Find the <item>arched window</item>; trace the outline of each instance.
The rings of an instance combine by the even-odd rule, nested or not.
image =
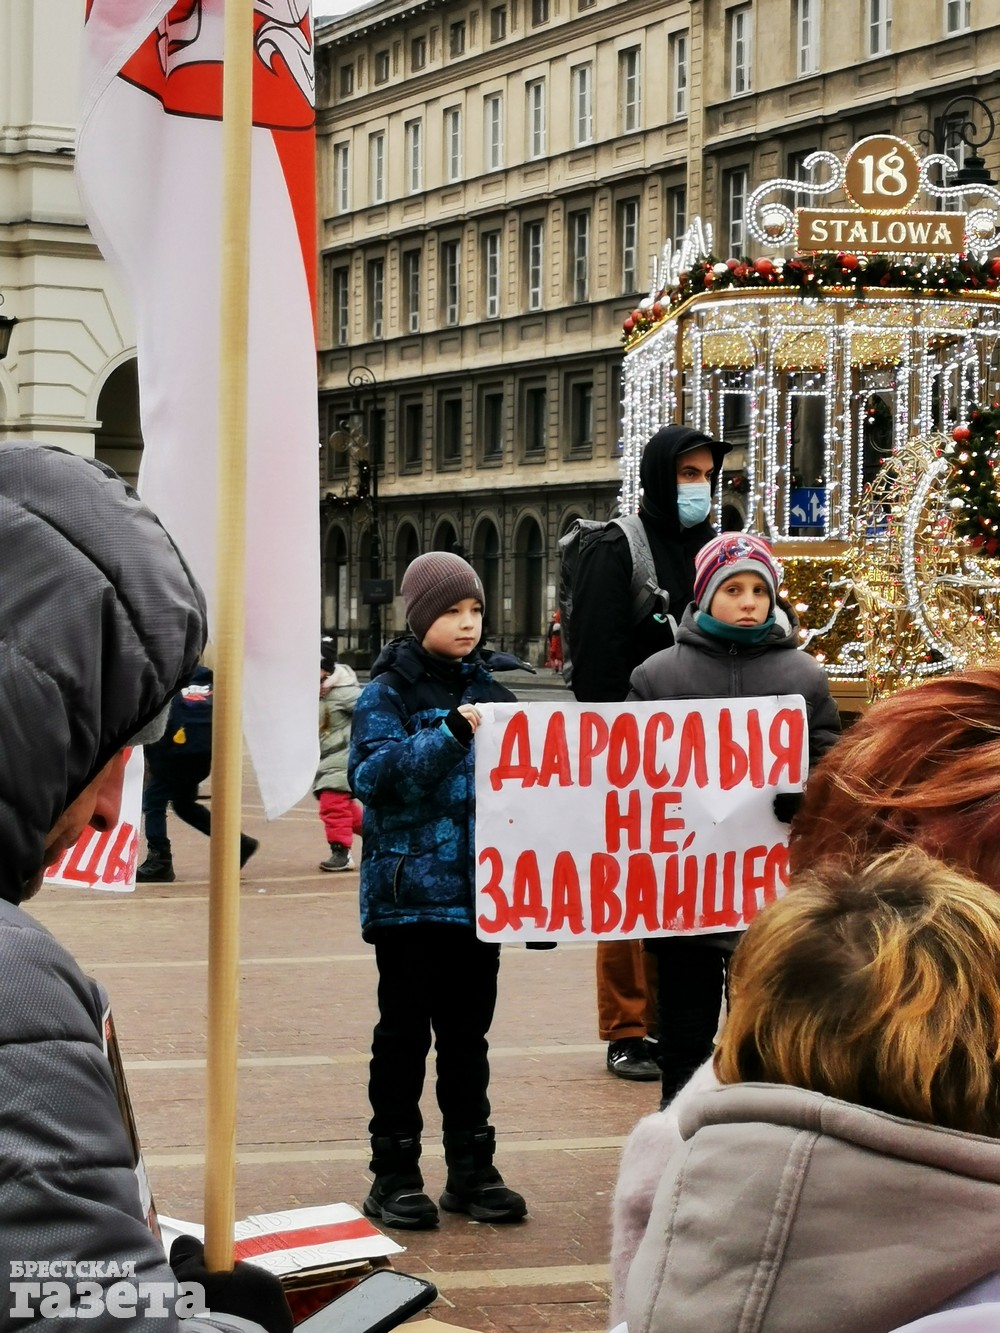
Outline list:
[[[136,485],[143,445],[140,427],[137,361],[133,358],[116,367],[109,375],[100,391],[97,407],[97,415],[100,425],[95,434],[95,457],[113,468],[128,484]]]
[[[433,550],[438,551],[445,551],[455,553],[458,545],[458,535],[454,524],[449,520],[444,520],[438,526],[434,533],[433,540]]]
[[[322,578],[322,621],[324,629],[336,633],[338,638],[347,631],[349,620],[349,569],[347,540],[344,530],[334,523],[326,532],[323,551]]]
[[[403,523],[397,531],[395,539],[394,563],[396,606],[402,607],[398,601],[403,577],[408,566],[420,553],[419,537],[414,526],[409,523]],[[405,627],[405,618],[400,608],[396,617],[394,627],[395,633],[401,633]],[[386,612],[392,616],[392,609],[387,607]]]
[[[518,526],[514,538],[514,633],[521,638],[533,638],[543,634],[546,622],[542,596],[543,590],[543,539],[541,529],[535,517],[524,517]]]
[[[472,563],[483,583],[486,607],[484,636],[496,636],[503,633],[503,619],[501,599],[500,562],[500,541],[498,529],[492,520],[484,519],[474,532]]]

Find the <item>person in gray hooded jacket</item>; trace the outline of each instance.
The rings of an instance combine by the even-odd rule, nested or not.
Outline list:
[[[840,736],[839,714],[824,671],[812,657],[798,650],[798,623],[791,609],[777,600],[782,573],[765,539],[751,533],[724,533],[712,539],[696,554],[694,600],[685,611],[674,646],[653,655],[632,673],[629,700],[651,700],[802,695],[806,705],[810,768]],[[711,1051],[719,1016],[727,957],[739,938],[737,931],[719,934],[670,936],[646,942],[658,959],[658,1022],[662,1104],[669,1102]]]
[[[755,918],[733,959],[730,1012],[714,1060],[721,1088],[685,1099],[679,1116],[682,1145],[671,1157],[657,1186],[648,1224],[628,1275],[624,1301],[629,1333],[885,1333],[931,1312],[997,1301],[1000,1291],[1000,982],[1000,900],[994,891],[911,848],[889,853],[862,870],[820,869]]]
[[[106,466],[53,448],[21,442],[0,446],[0,916],[0,1307],[0,1327],[27,1320],[34,1331],[64,1328],[67,1315],[53,1308],[62,1300],[95,1331],[121,1327],[125,1308],[132,1322],[150,1316],[164,1333],[224,1328],[289,1333],[292,1318],[277,1278],[243,1264],[230,1273],[206,1272],[200,1243],[186,1237],[176,1242],[169,1264],[140,1194],[141,1166],[126,1130],[105,1048],[105,996],[62,946],[20,906],[39,888],[45,869],[88,827],[110,829],[118,820],[127,746],[156,738],[171,696],[190,678],[206,640],[205,597],[169,536],[139,497]],[[50,1264],[57,1291],[31,1279],[24,1265]],[[188,1298],[178,1281],[198,1283],[210,1309]]]

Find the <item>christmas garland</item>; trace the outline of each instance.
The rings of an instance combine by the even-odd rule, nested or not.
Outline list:
[[[687,299],[702,292],[777,287],[790,289],[803,296],[819,296],[829,288],[850,289],[862,297],[866,289],[892,288],[930,294],[948,294],[995,290],[1000,282],[1000,258],[987,259],[983,264],[966,256],[946,259],[917,258],[908,260],[900,256],[839,254],[799,255],[787,260],[764,257],[751,260],[733,259],[722,261],[710,254],[679,275],[678,284],[642,301],[623,321],[623,340],[626,348]]]
[[[1000,458],[1000,402],[994,402],[990,407],[978,406],[971,410],[968,423],[957,426],[952,432],[952,441],[944,447],[943,454],[953,466],[947,478],[956,535],[987,555],[996,555],[1000,549],[1000,493],[995,469]]]

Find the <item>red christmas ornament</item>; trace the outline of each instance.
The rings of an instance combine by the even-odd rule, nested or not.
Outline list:
[[[623,329],[626,334],[628,334],[632,332],[634,328],[634,322],[631,317],[627,317],[623,322]]]
[[[753,269],[760,275],[764,277],[768,277],[774,274],[775,270],[773,262],[765,257],[754,260]]]
[[[968,440],[971,435],[970,427],[962,425],[953,429],[952,434],[952,438],[957,442],[963,442]]]
[[[840,264],[844,269],[853,270],[858,267],[858,257],[851,253],[841,253],[839,257]]]

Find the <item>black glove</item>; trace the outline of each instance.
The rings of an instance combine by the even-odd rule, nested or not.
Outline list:
[[[802,804],[804,797],[804,792],[786,792],[776,794],[773,799],[773,811],[776,818],[782,823],[791,824]]]
[[[178,1281],[199,1283],[204,1288],[206,1305],[213,1312],[235,1315],[260,1324],[270,1333],[292,1333],[294,1321],[279,1279],[274,1275],[245,1262],[237,1262],[233,1270],[228,1272],[210,1272],[205,1268],[203,1243],[192,1236],[181,1235],[173,1243],[170,1253],[170,1265]]]

